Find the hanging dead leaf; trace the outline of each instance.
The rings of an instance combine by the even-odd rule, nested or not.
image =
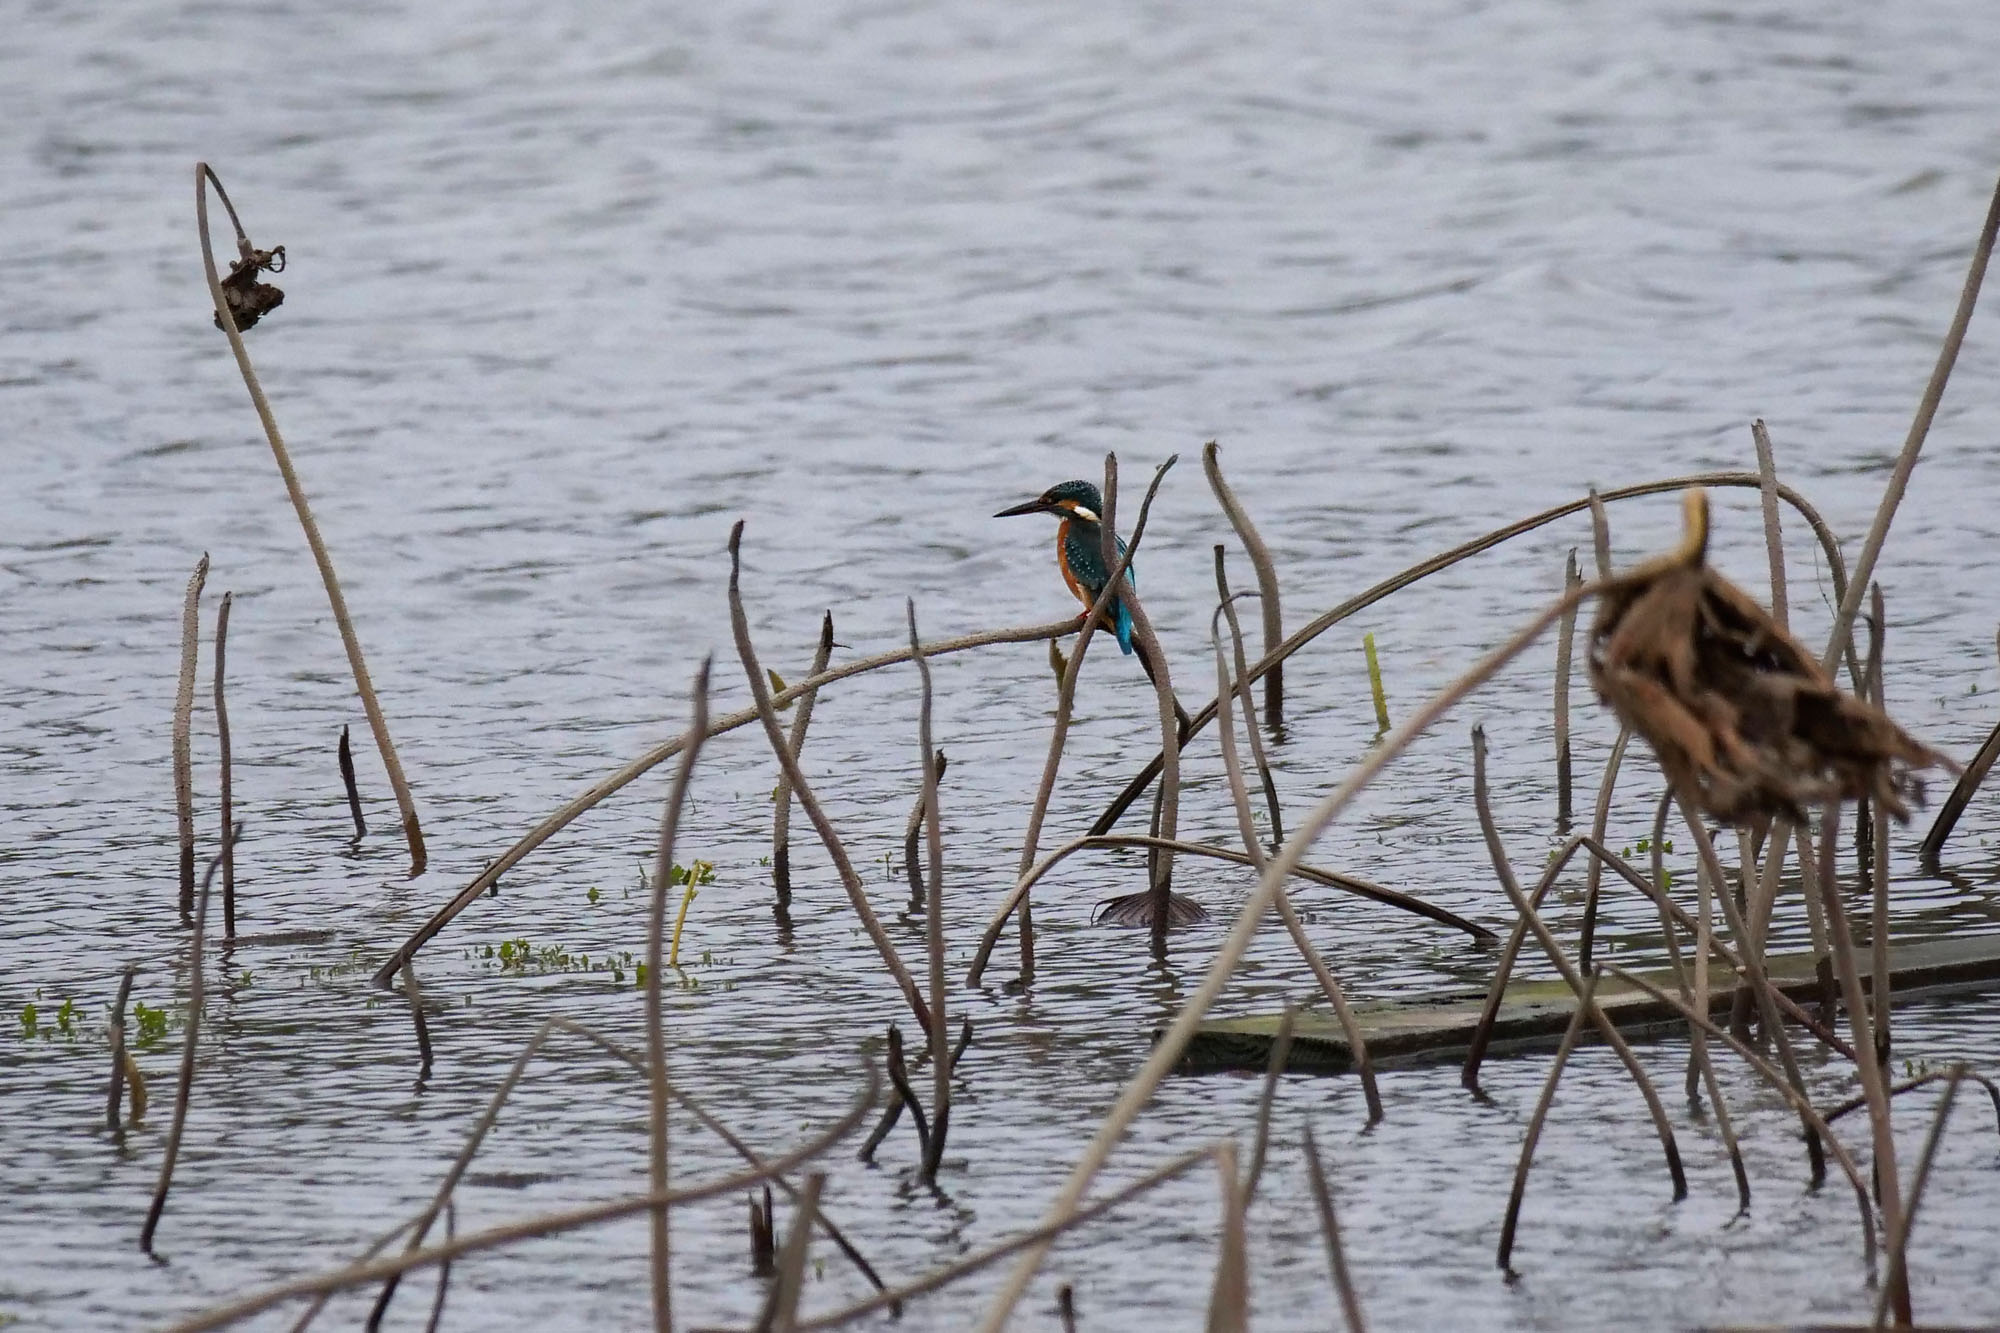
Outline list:
[[[1668,778],[1689,799],[1716,819],[1731,823],[1777,815],[1803,819],[1805,806],[1830,800],[1871,797],[1901,822],[1922,798],[1922,784],[1912,770],[1950,762],[1912,738],[1873,705],[1840,690],[1809,653],[1749,597],[1705,564],[1709,510],[1704,490],[1690,489],[1684,497],[1685,536],[1679,549],[1614,578],[1604,587],[1592,631],[1588,673],[1601,699],[1651,744]]]
[[[257,280],[260,272],[282,272],[286,265],[285,247],[281,245],[269,251],[251,249],[231,265],[230,273],[220,281],[227,306],[239,332],[247,330],[284,301],[283,290]],[[218,329],[225,327],[219,310],[215,315],[215,324]]]

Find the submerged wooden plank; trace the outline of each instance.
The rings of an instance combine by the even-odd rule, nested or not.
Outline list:
[[[1462,991],[1354,1007],[1372,1061],[1381,1066],[1450,1062],[1464,1058],[1484,1003],[1484,991]],[[2000,987],[2000,934],[1923,940],[1890,948],[1891,992],[1898,998],[1947,990]],[[1489,1056],[1555,1048],[1574,1013],[1575,996],[1560,979],[1510,983],[1496,1017]],[[1185,1073],[1265,1069],[1279,1020],[1275,1014],[1207,1021],[1197,1031],[1179,1068]],[[1331,1013],[1299,1013],[1288,1068],[1295,1072],[1343,1073],[1352,1070],[1350,1047]],[[1625,1034],[1644,1037],[1686,1030],[1675,1011],[1625,982],[1605,976],[1597,991],[1600,1004]],[[1819,998],[1822,989],[1811,954],[1771,955],[1766,967],[1779,987],[1803,1005]],[[1733,1000],[1738,978],[1719,962],[1711,971],[1713,1009],[1726,1012]],[[1643,974],[1671,994],[1675,990],[1671,971]],[[1864,986],[1871,985],[1871,963],[1865,951],[1858,958]]]

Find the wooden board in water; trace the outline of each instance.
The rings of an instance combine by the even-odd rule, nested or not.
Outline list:
[[[1371,1058],[1378,1067],[1457,1061],[1465,1056],[1484,1003],[1484,992],[1464,991],[1354,1007]],[[1924,940],[1890,948],[1891,993],[1898,999],[1926,992],[2000,987],[2000,934]],[[1488,1055],[1555,1049],[1574,1012],[1575,996],[1560,979],[1513,982],[1507,987],[1495,1024]],[[1280,1018],[1272,1014],[1205,1022],[1197,1031],[1181,1064],[1182,1072],[1259,1071],[1265,1069]],[[1311,1011],[1298,1014],[1288,1068],[1295,1072],[1343,1073],[1352,1070],[1351,1050],[1331,1012]],[[1598,984],[1598,1002],[1624,1033],[1638,1037],[1683,1032],[1686,1024],[1670,1008],[1623,981],[1607,976]],[[1820,999],[1822,987],[1810,954],[1773,955],[1766,964],[1774,981],[1804,1007]],[[1737,979],[1719,961],[1711,970],[1713,1009],[1726,1012],[1733,1000]],[[1676,990],[1671,971],[1643,974],[1670,994]],[[1871,962],[1865,949],[1859,959],[1864,987],[1870,985]],[[1586,1026],[1584,1040],[1595,1039]]]

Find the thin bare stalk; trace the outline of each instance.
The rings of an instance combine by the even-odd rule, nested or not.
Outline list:
[[[182,926],[192,926],[195,890],[194,822],[192,784],[191,729],[199,634],[199,600],[209,567],[209,556],[203,553],[186,587],[183,607],[180,666],[172,726],[172,756],[179,842],[180,912]]]
[[[925,824],[926,802],[921,790],[906,823],[904,842],[904,865],[911,890],[910,911],[925,911],[926,897],[924,863],[920,842]],[[944,751],[940,749],[933,752],[932,763],[939,785],[948,768],[948,760]]]
[[[1421,561],[1327,611],[1293,633],[1276,649],[1251,667],[1250,679],[1259,679],[1336,624],[1415,583],[1512,538],[1588,508],[1592,501],[1583,499],[1552,507]],[[1629,499],[1699,487],[1760,487],[1761,479],[1756,473],[1714,472],[1639,484],[1603,492],[1598,501]],[[1820,543],[1836,598],[1848,588],[1845,565],[1836,537],[1815,508],[1793,489],[1781,483],[1778,494],[1805,518]],[[1107,833],[1159,776],[1164,758],[1158,754],[1119,793],[1091,827],[1092,834]],[[1214,718],[1215,705],[1212,700],[1184,726],[1179,743],[1183,746]],[[1851,663],[1852,673],[1858,677],[1858,665]]]
[[[437,1288],[430,1316],[426,1325],[426,1333],[435,1333],[440,1326],[448,1293],[451,1268],[451,1261],[447,1259],[440,1263]],[[446,1218],[446,1244],[456,1239],[456,1205],[454,1200],[447,1203]]]
[[[1854,948],[1845,911],[1829,861],[1822,860],[1819,888],[1828,924],[1832,956],[1850,1026],[1851,1042],[1857,1054],[1856,1064],[1867,1100],[1874,1148],[1874,1169],[1885,1234],[1894,1237],[1902,1231],[1901,1198],[1887,1085],[1870,1030],[1870,1020],[1857,969]],[[1892,1281],[1888,1293],[1899,1324],[1912,1323],[1908,1283]],[[1828,802],[1822,813],[1822,845],[1831,851],[1839,816],[1839,805]]]
[[[1951,1068],[1936,1112],[1922,1148],[1907,1198],[1902,1208],[1900,1226],[1888,1236],[1887,1278],[1879,1292],[1873,1316],[1873,1328],[1878,1331],[1887,1327],[1888,1308],[1895,1292],[1908,1290],[1908,1247],[1918,1210],[1965,1068],[1961,1063]],[[1899,1316],[1899,1323],[1908,1321]]]
[[[1840,600],[1821,666],[1830,671],[1848,638],[1892,522],[1920,454],[1962,344],[2000,228],[2000,182],[1996,187],[1977,241],[1953,319],[1866,538],[1845,591]],[[1907,1312],[1899,1307],[1898,1317],[1907,1323]]]
[[[1765,422],[1759,417],[1751,426],[1758,464],[1763,518],[1770,578],[1771,613],[1780,628],[1789,628],[1788,594],[1773,446]]]
[[[870,906],[863,883],[780,731],[771,693],[752,642],[740,587],[740,545],[744,523],[740,520],[733,526],[728,547],[731,566],[728,593],[733,633],[759,718],[784,774],[831,858],[863,927],[924,1030],[929,1031],[927,1007],[910,974]]]
[[[1203,449],[1204,472],[1219,503],[1247,554],[1257,578],[1264,634],[1263,651],[1267,656],[1276,650],[1283,639],[1279,587],[1274,564],[1267,547],[1246,510],[1220,471],[1218,443],[1211,441]],[[1283,726],[1283,667],[1281,662],[1265,675],[1265,721],[1275,729]],[[1245,703],[1245,718],[1255,718]],[[1274,842],[1283,840],[1274,827]]]
[[[106,1107],[107,1127],[115,1134],[121,1134],[123,1129],[121,1117],[126,1060],[125,1029],[124,1023],[126,1008],[137,969],[137,964],[127,964],[122,973],[108,1028],[108,1036],[111,1053],[111,1066]]]
[[[1869,1201],[1867,1187],[1851,1156],[1813,1106],[1793,1088],[1783,1071],[1769,1062],[1750,1045],[1644,977],[1607,962],[1602,969],[1679,1012],[1689,1023],[1701,1027],[1707,1036],[1730,1047],[1813,1127],[1853,1188],[1860,1217],[1865,1261],[1872,1270],[1875,1263],[1876,1245],[1873,1210]]]
[[[1872,860],[1871,979],[1869,989],[1878,1062],[1886,1066],[1891,1054],[1891,995],[1893,978],[1889,961],[1889,815],[1882,802],[1871,802],[1873,819]],[[1871,617],[1868,659],[1873,701],[1878,709],[1886,710],[1885,667],[1886,614],[1880,582],[1871,586]]]
[[[558,809],[502,853],[421,926],[375,971],[372,984],[385,989],[397,974],[402,961],[417,952],[516,865],[577,818],[681,751],[684,739],[678,735],[601,780]],[[925,646],[931,658],[993,645],[1045,641],[1065,636],[1076,628],[1075,620],[1066,618],[1052,623],[1000,629],[962,636]],[[901,648],[844,664],[779,691],[771,698],[774,707],[783,707],[826,685],[909,661],[909,649]],[[709,739],[761,720],[758,708],[752,707],[711,719]]]
[[[211,860],[201,880],[197,897],[189,955],[190,978],[186,1027],[174,1113],[164,1149],[158,1182],[141,1232],[139,1249],[150,1257],[154,1254],[153,1239],[165,1206],[182,1140],[191,1095],[196,1049],[204,1000],[203,948],[206,916],[213,879],[227,848],[240,834],[240,826],[225,832],[222,851]]]
[[[765,1164],[657,1196],[649,1193],[547,1213],[472,1233],[443,1244],[347,1266],[332,1271],[274,1284],[194,1315],[171,1326],[165,1333],[203,1333],[233,1324],[292,1299],[368,1285],[396,1275],[475,1253],[646,1213],[661,1202],[675,1208],[734,1193],[787,1172],[819,1156],[858,1126],[873,1104],[878,1085],[871,1071],[865,1091],[833,1125],[779,1158]]]
[[[1888,1090],[1892,1097],[1904,1094],[1934,1082],[1955,1076],[1978,1083],[1983,1087],[1994,1107],[1996,1122],[2000,1122],[2000,1085],[1961,1064],[1947,1070],[1930,1072],[1893,1085]],[[1824,1112],[1824,1118],[1830,1123],[1839,1118],[1866,1107],[1868,1099],[1863,1095],[1851,1098]]]
[[[1528,1178],[1537,1145],[1562,1074],[1580,1036],[1586,1016],[1593,1011],[1599,973],[1593,971],[1585,982],[1585,990],[1566,1028],[1546,1077],[1543,1089],[1533,1109],[1517,1162],[1496,1256],[1496,1265],[1504,1271],[1512,1272],[1511,1256]]]
[[[220,603],[216,628],[213,694],[219,741],[222,868],[225,941],[233,941],[236,935],[236,913],[233,839],[227,833],[233,826],[232,762],[229,722],[225,697],[226,640],[233,593],[225,590]]]
[[[1980,787],[2000,755],[2000,724],[1996,724],[1971,761],[1967,764],[1941,807],[1937,818],[1922,844],[1921,855],[1924,868],[1934,873],[1938,869],[1943,848],[1973,795]]]
[[[1267,1156],[1275,1097],[1280,1075],[1285,1071],[1295,1032],[1296,1010],[1288,997],[1284,1003],[1278,1027],[1273,1042],[1257,1110],[1252,1152],[1242,1185],[1242,1206],[1246,1211],[1255,1198]]]
[[[857,1154],[858,1161],[872,1162],[874,1153],[888,1137],[906,1109],[906,1100],[902,1092],[895,1087],[892,1079],[892,1094],[882,1115]],[[961,1028],[959,1036],[950,1054],[951,1067],[954,1071],[973,1037],[973,1026],[969,1016],[961,1016]],[[917,1064],[921,1068],[930,1058],[930,1051],[927,1045],[918,1055]],[[920,1123],[918,1127],[921,1148],[927,1134],[927,1126]]]
[[[1553,704],[1558,792],[1558,823],[1566,830],[1572,814],[1572,765],[1569,706],[1576,615],[1574,607],[1559,625],[1558,632]],[[1564,588],[1567,593],[1582,583],[1575,547],[1570,549],[1565,567]]]
[[[1273,850],[1284,841],[1282,813],[1265,747],[1250,685],[1242,632],[1235,606],[1237,598],[1229,589],[1224,561],[1224,547],[1218,544],[1214,547],[1215,573],[1220,603],[1230,628],[1234,668],[1233,689],[1242,708],[1253,764],[1258,773],[1271,823],[1270,846]]]
[[[1483,727],[1476,725],[1472,730],[1475,810],[1500,884],[1517,913],[1526,922],[1554,966],[1577,998],[1579,1007],[1622,1062],[1643,1096],[1659,1137],[1671,1179],[1674,1200],[1678,1202],[1687,1195],[1686,1179],[1675,1136],[1657,1092],[1614,1022],[1596,1004],[1583,979],[1519,886],[1492,813],[1486,778],[1486,745]]]
[[[919,1143],[919,1161],[929,1160],[931,1152],[931,1135],[930,1126],[912,1085],[906,1063],[900,1029],[892,1021],[888,1028],[885,1064],[890,1082],[902,1105],[908,1108]]]
[[[647,1067],[649,1086],[649,1185],[656,1197],[668,1190],[669,1096],[662,1001],[665,906],[672,884],[673,854],[684,804],[694,768],[708,730],[710,659],[703,659],[691,686],[692,714],[679,763],[665,804],[658,844],[648,926],[646,1001]],[[654,1322],[657,1333],[671,1333],[670,1229],[668,1208],[662,1203],[651,1212],[651,1273]]]
[[[1592,825],[1592,837],[1602,844],[1607,830],[1611,802],[1631,736],[1630,728],[1622,724],[1609,754],[1600,784]],[[1602,863],[1594,858],[1587,867],[1584,907],[1580,932],[1578,957],[1580,969],[1588,970],[1592,967],[1602,868]]]
[[[433,1062],[433,1053],[420,985],[412,965],[406,962],[401,972],[405,994],[409,1004],[420,1055],[419,1086],[429,1077]]]
[[[1566,597],[1540,613],[1371,749],[1338,786],[1312,809],[1267,866],[1257,888],[1247,898],[1206,973],[1119,1096],[1050,1207],[1048,1217],[1058,1219],[1073,1211],[1093,1178],[1167,1073],[1179,1062],[1194,1032],[1236,969],[1282,884],[1295,872],[1312,845],[1363,788],[1430,726],[1546,631],[1572,600]],[[981,1324],[986,1333],[1000,1333],[1048,1249],[1042,1242],[1030,1248],[1009,1275]],[[1594,584],[1575,593],[1577,598],[1593,594]]]
[[[790,785],[781,775],[774,798],[772,867],[777,909],[782,923],[788,914],[791,887],[790,882],[789,833],[792,796]],[[800,758],[817,697],[817,688],[805,692],[798,701],[786,743],[796,763]],[[823,616],[820,635],[808,675],[809,680],[825,672],[834,644],[834,625],[831,611],[826,611]]]
[[[1348,1333],[1366,1333],[1366,1324],[1347,1264],[1331,1193],[1309,1124],[1304,1131],[1304,1149],[1321,1232],[1327,1251],[1332,1280],[1339,1297]]]
[[[824,1173],[815,1172],[808,1175],[802,1195],[797,1204],[793,1223],[779,1261],[779,1276],[774,1290],[770,1318],[760,1322],[760,1328],[774,1328],[779,1333],[794,1333],[797,1327],[798,1308],[803,1288],[804,1274],[817,1206],[826,1178]]]
[[[1384,1113],[1366,1042],[1336,977],[1309,939],[1282,885],[1273,894],[1273,903],[1294,943],[1330,1003],[1348,1041],[1351,1058],[1363,1085],[1370,1125],[1379,1121]],[[1218,730],[1226,776],[1245,849],[1255,869],[1262,873],[1266,857],[1256,836],[1249,799],[1236,746],[1226,659],[1219,639],[1220,608],[1211,618],[1211,638],[1214,650],[1220,706]]]
[[[1222,1219],[1218,1258],[1205,1327],[1208,1333],[1247,1333],[1249,1297],[1243,1196],[1238,1184],[1236,1147],[1233,1141],[1225,1141],[1216,1149],[1216,1163],[1221,1191]]]
[[[906,606],[913,657],[921,679],[921,700],[918,731],[922,784],[921,804],[925,814],[928,887],[926,898],[926,943],[930,993],[929,1045],[934,1073],[931,1138],[922,1162],[921,1179],[933,1183],[942,1160],[951,1112],[950,1085],[954,1063],[948,1053],[948,1021],[946,1003],[945,950],[942,898],[943,862],[938,784],[940,755],[933,749],[932,734],[933,697],[931,672],[919,641],[913,599]]]
[[[367,835],[367,827],[359,795],[348,727],[343,725],[337,755],[338,764],[355,829],[354,839],[357,843]]]
[[[1609,580],[1612,576],[1612,560],[1607,509],[1604,496],[1594,486],[1589,489],[1586,503],[1590,514],[1593,543],[1593,555],[1599,581]]]
[[[361,699],[400,809],[411,858],[410,879],[423,874],[427,858],[417,810],[387,728],[335,570],[223,290],[214,256],[207,215],[207,188],[211,181],[227,207],[228,201],[220,181],[206,163],[196,163],[196,212],[204,269],[216,311],[263,427],[326,589]],[[238,224],[238,247],[248,258],[251,245]]]

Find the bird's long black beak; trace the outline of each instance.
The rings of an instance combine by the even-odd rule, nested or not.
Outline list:
[[[1057,507],[1040,497],[997,512],[994,517],[1006,517],[1057,511]]]

